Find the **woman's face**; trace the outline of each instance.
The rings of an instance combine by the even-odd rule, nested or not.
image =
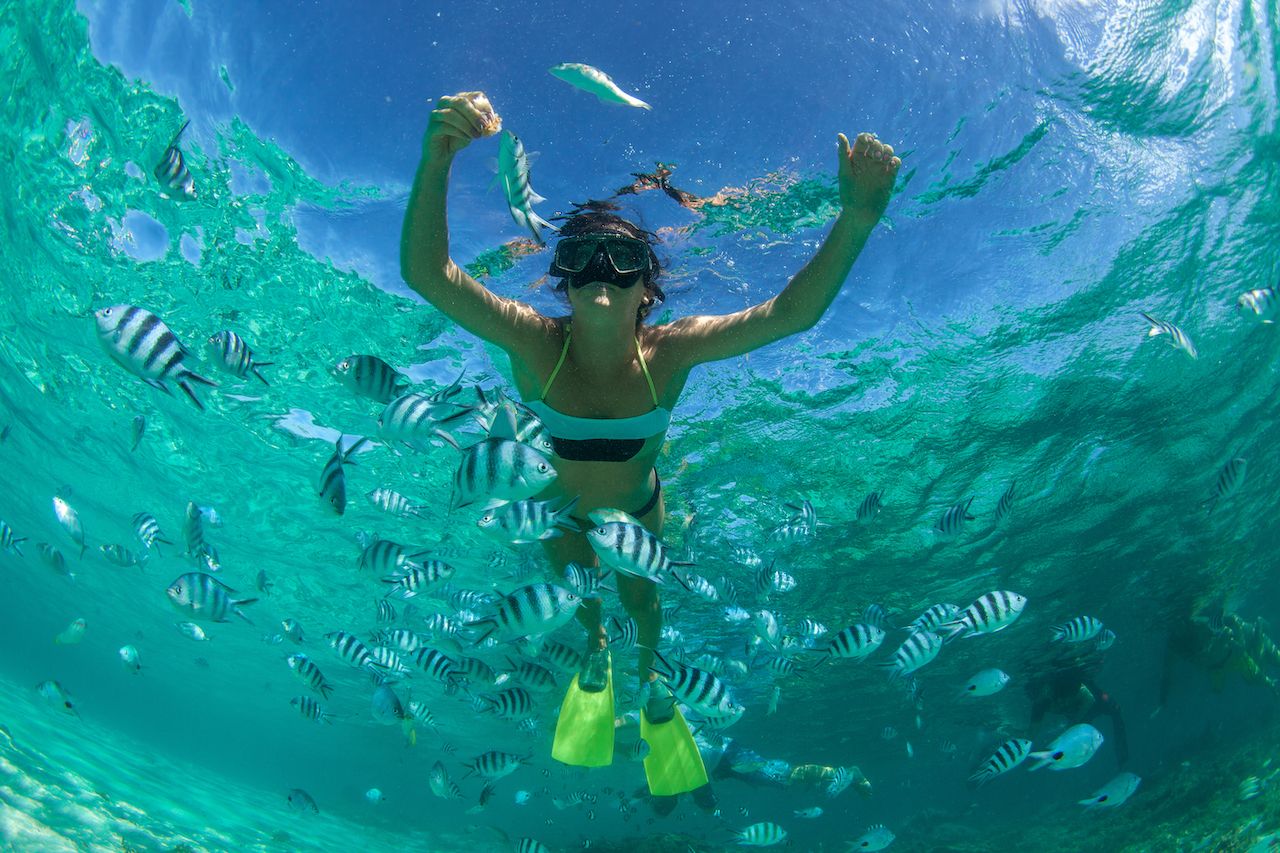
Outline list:
[[[567,287],[569,301],[575,315],[602,316],[618,312],[620,315],[635,318],[646,293],[642,274],[637,273],[632,280],[633,284],[625,288],[612,283],[593,281],[581,287]]]

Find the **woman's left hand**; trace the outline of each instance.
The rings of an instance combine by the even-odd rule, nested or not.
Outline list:
[[[879,220],[887,206],[901,162],[892,147],[877,140],[873,133],[859,133],[852,145],[843,133],[838,134],[839,155],[838,178],[840,201],[843,209],[871,226]]]

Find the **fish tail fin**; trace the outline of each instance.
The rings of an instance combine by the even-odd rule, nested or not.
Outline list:
[[[178,385],[200,411],[204,411],[205,407],[195,393],[194,390],[185,377],[177,381]],[[170,393],[166,387],[161,386],[166,393]]]
[[[191,122],[188,118],[183,124],[171,140],[168,147],[172,147],[175,146]]]
[[[236,615],[251,625],[255,624],[250,618],[240,610],[241,607],[256,603],[260,599],[256,598],[250,598],[237,600],[233,602],[233,609]]]
[[[1037,764],[1027,767],[1030,773],[1048,766],[1052,763],[1051,754],[1050,750],[1041,752],[1032,752],[1028,754],[1027,760],[1036,760]]]
[[[271,385],[258,368],[269,366],[273,366],[273,363],[267,362],[258,362],[253,365],[251,369],[254,375],[265,385]]]

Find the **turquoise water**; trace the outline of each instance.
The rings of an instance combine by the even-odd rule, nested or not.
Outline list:
[[[712,12],[655,10],[673,35],[647,42],[648,60],[594,58],[656,105],[651,123],[569,95],[541,69],[574,53],[566,43],[511,44],[485,39],[487,16],[423,11],[363,28],[252,9],[257,43],[228,7],[16,2],[0,8],[4,221],[0,361],[0,518],[26,539],[22,556],[0,551],[0,676],[1,838],[13,849],[510,849],[508,838],[534,837],[553,849],[725,849],[744,826],[767,819],[787,828],[794,848],[840,850],[874,823],[895,831],[894,849],[1249,849],[1280,829],[1275,789],[1242,800],[1240,782],[1265,778],[1277,734],[1273,691],[1176,663],[1169,700],[1157,714],[1166,640],[1201,606],[1266,618],[1276,606],[1277,326],[1251,322],[1235,306],[1242,291],[1275,286],[1280,226],[1275,3],[1027,3],[835,16],[835,4],[717,19]],[[559,694],[538,696],[536,732],[474,714],[466,699],[414,685],[440,724],[415,740],[369,716],[369,685],[323,644],[327,631],[373,629],[380,582],[357,567],[360,533],[437,547],[458,566],[460,587],[505,590],[541,566],[539,553],[496,548],[448,505],[453,451],[399,452],[379,442],[348,471],[352,505],[341,519],[319,509],[315,483],[338,435],[376,435],[379,406],[351,395],[330,371],[348,353],[378,353],[431,391],[459,375],[487,387],[507,383],[505,360],[407,293],[397,279],[395,240],[430,96],[479,85],[540,157],[534,178],[550,209],[624,184],[658,160],[678,163],[674,183],[727,201],[692,214],[648,193],[635,205],[662,238],[671,298],[657,319],[734,310],[774,294],[813,250],[837,208],[828,147],[836,130],[877,129],[905,158],[896,198],[826,320],[796,339],[695,372],[660,460],[673,545],[693,547],[701,575],[752,583],[732,549],[748,546],[796,576],[797,590],[756,605],[839,629],[879,601],[901,625],[929,604],[1013,588],[1031,601],[1019,623],[994,637],[958,641],[921,673],[922,712],[870,665],[844,662],[780,681],[776,714],[766,712],[776,678],[761,668],[730,679],[748,714],[725,734],[768,760],[861,768],[873,786],[869,797],[716,781],[719,816],[682,802],[668,818],[650,808],[637,762],[586,773],[557,766],[548,755]],[[1028,736],[1042,749],[1066,720],[1031,725],[1024,683],[1047,667],[1049,628],[1081,613],[1099,616],[1118,636],[1097,677],[1123,708],[1138,793],[1113,813],[1083,815],[1077,803],[1116,775],[1114,738],[1080,770],[1000,778],[975,792],[963,781],[1004,736]],[[208,644],[180,636],[163,589],[191,563],[171,547],[139,569],[107,563],[99,545],[138,547],[129,519],[145,510],[178,542],[187,501],[215,508],[223,524],[209,529],[228,583],[250,594],[260,570],[275,584],[245,622],[207,625]],[[558,310],[541,281],[547,255],[524,258],[478,142],[454,170],[454,253],[498,292]],[[199,390],[207,410],[150,389],[107,359],[95,340],[92,311],[118,302],[142,305],[162,316],[220,387]],[[297,647],[278,637],[281,618],[298,619],[310,654],[335,684],[332,727],[301,719],[288,700],[304,693],[282,660]],[[472,757],[493,748],[534,756],[475,814],[478,780],[462,779],[463,801],[434,798],[426,774],[440,760],[457,780]],[[753,632],[722,620],[722,607],[676,593],[685,648],[738,656]],[[267,362],[270,387],[213,372],[202,339],[224,327],[242,333]],[[427,43],[436,31],[449,50],[411,75],[332,52],[332,44]],[[182,204],[162,196],[150,170],[187,117],[185,151],[200,197]],[[806,497],[826,524],[813,539],[778,543],[768,532]],[[1015,680],[981,705],[952,698],[973,671],[999,665]],[[382,485],[424,500],[423,520],[392,519],[362,497]],[[1197,360],[1145,336],[1144,311],[1182,327],[1200,350]],[[1207,514],[1219,468],[1234,456],[1249,461],[1244,485]],[[546,8],[499,14],[511,26],[579,27],[570,10]],[[950,542],[931,530],[945,508],[972,495],[975,521]],[[83,556],[52,515],[54,494],[77,508],[90,549]],[[307,86],[308,65],[288,65],[290,52],[358,69]],[[33,687],[56,678],[76,702],[79,719],[49,708]],[[874,488],[885,489],[885,510],[871,526],[855,523],[857,505]],[[37,542],[62,551],[74,581],[41,562]],[[285,797],[299,787],[316,799],[320,815],[292,812]],[[1012,480],[1018,484],[1011,517],[995,525],[996,502]],[[77,646],[51,642],[76,617],[89,627]],[[142,674],[125,672],[116,654],[127,643],[140,650]],[[558,809],[552,799],[589,791],[597,801]],[[136,452],[129,431],[137,414],[148,426]],[[705,49],[682,67],[671,58],[692,44]],[[792,814],[819,804],[817,821]]]

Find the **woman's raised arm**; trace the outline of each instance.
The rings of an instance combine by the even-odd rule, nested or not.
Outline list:
[[[839,292],[865,242],[885,210],[901,162],[891,147],[876,140],[872,134],[862,133],[851,147],[843,133],[838,136],[838,182],[842,210],[819,250],[777,296],[742,311],[726,315],[696,316],[679,319],[665,329],[663,348],[683,367],[740,355],[812,327],[823,316]]]
[[[476,138],[493,133],[499,121],[482,92],[468,92],[440,99],[433,110],[423,144],[423,153],[411,192],[402,232],[401,251],[401,275],[407,284],[462,328],[512,353],[528,352],[546,337],[548,320],[527,304],[495,295],[455,264],[449,255],[446,204],[450,168],[455,154]]]

